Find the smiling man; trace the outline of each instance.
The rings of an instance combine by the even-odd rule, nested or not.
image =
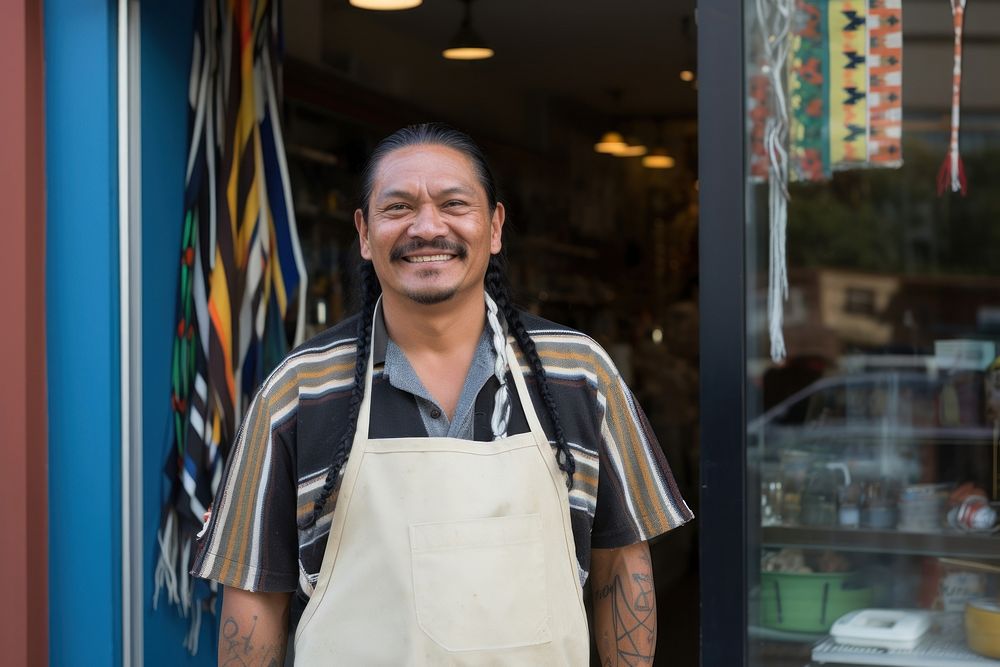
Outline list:
[[[202,540],[193,574],[224,584],[219,647],[219,664],[281,665],[288,645],[300,665],[589,665],[590,641],[582,591],[589,578],[594,599],[594,632],[603,665],[652,664],[656,635],[655,603],[647,540],[691,519],[646,419],[605,352],[586,335],[521,312],[512,306],[500,255],[505,211],[483,153],[467,135],[437,123],[404,128],[379,143],[363,172],[361,205],[355,214],[361,257],[362,312],[296,349],[266,381],[248,411]]]

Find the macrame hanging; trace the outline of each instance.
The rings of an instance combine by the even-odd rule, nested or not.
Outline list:
[[[954,37],[952,102],[951,111],[951,129],[948,154],[942,164],[938,174],[937,184],[938,196],[943,195],[948,188],[953,192],[960,192],[964,196],[968,190],[964,166],[959,151],[959,133],[962,69],[963,31],[966,0],[950,0],[953,19]]]
[[[783,307],[788,294],[787,266],[785,252],[787,220],[789,161],[787,150],[789,111],[786,89],[787,63],[790,46],[790,36],[793,0],[756,0],[756,24],[763,48],[761,73],[766,77],[768,91],[768,113],[764,123],[763,148],[767,163],[769,230],[770,238],[769,259],[768,298],[767,303],[771,358],[776,361],[783,359],[786,353],[782,329]]]

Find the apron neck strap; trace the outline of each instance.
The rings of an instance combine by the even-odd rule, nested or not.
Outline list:
[[[523,376],[523,372],[511,345],[504,340],[503,349],[506,359],[506,364],[513,378],[518,398],[532,434],[546,443],[548,439],[541,426]],[[369,435],[372,393],[372,382],[374,359],[374,330],[381,306],[381,297],[380,295],[373,313],[372,332],[368,342],[368,350],[363,397],[359,410],[355,435],[355,443],[360,438],[367,440]],[[508,420],[510,408],[506,382],[499,387],[498,396],[502,391],[507,402]]]

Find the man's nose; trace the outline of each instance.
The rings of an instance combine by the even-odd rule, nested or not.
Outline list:
[[[410,236],[418,238],[434,238],[446,235],[448,230],[447,226],[444,222],[441,213],[435,205],[422,205],[417,209],[415,218],[408,231]]]

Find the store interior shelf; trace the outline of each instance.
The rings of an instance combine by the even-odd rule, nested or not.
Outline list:
[[[994,560],[1000,558],[1000,538],[995,534],[975,534],[943,531],[939,533],[921,533],[890,530],[856,529],[840,529],[833,527],[801,527],[767,526],[762,528],[762,542],[765,546],[822,548],[846,551],[973,558]]]

